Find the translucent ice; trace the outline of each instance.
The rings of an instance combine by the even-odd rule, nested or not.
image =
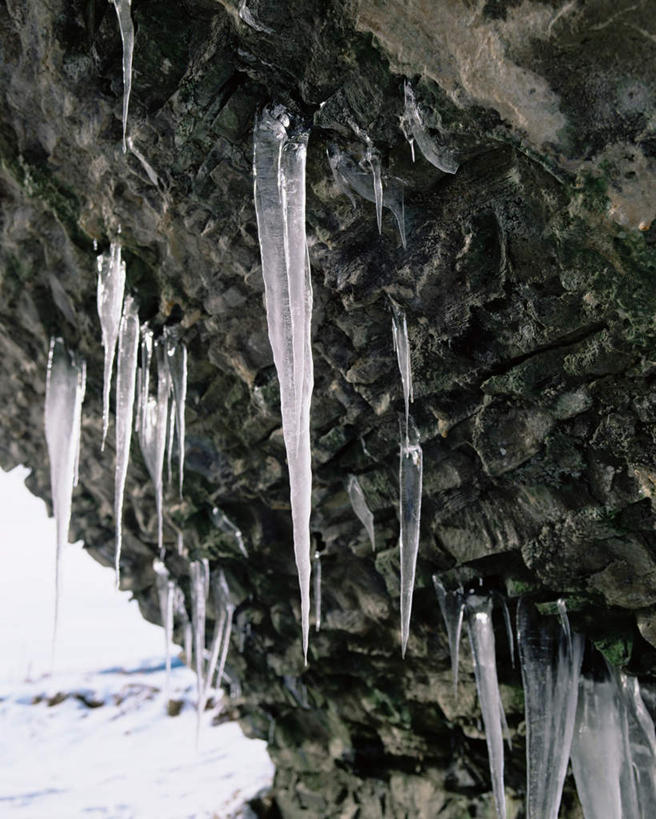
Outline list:
[[[61,560],[63,548],[67,542],[71,515],[73,489],[77,482],[77,463],[79,456],[81,421],[81,410],[84,397],[86,378],[86,365],[82,358],[67,350],[61,338],[52,338],[50,345],[47,372],[45,406],[45,430],[50,466],[51,489],[56,528],[55,606],[53,625],[53,657],[57,630],[60,590]]]
[[[400,574],[401,596],[400,602],[402,655],[405,656],[409,633],[416,564],[419,545],[423,465],[422,452],[416,427],[410,418],[408,433],[402,430],[401,434],[399,483],[400,487]]]
[[[561,612],[560,622],[553,617],[541,617],[531,602],[520,600],[517,613],[517,636],[525,700],[527,775],[527,819],[558,819],[559,808],[571,747],[578,695],[578,685],[584,645],[582,635],[571,634],[566,614]]]
[[[652,720],[643,702],[638,679],[618,672],[617,680],[627,714],[632,766],[635,776],[637,795],[641,819],[647,819],[652,815],[656,799],[656,737]]]
[[[368,142],[364,160],[365,165],[370,169],[372,176],[374,199],[376,210],[377,223],[379,234],[382,230],[383,190],[381,164],[380,155],[371,142]]]
[[[175,586],[169,577],[169,573],[163,562],[156,558],[152,564],[156,575],[157,590],[160,607],[160,612],[165,634],[165,667],[166,671],[165,684],[165,702],[167,706],[170,698],[170,683],[171,661],[170,652],[173,627],[173,611]]]
[[[104,355],[103,404],[103,428],[101,449],[104,449],[108,427],[111,380],[123,300],[126,274],[125,263],[121,258],[121,245],[112,241],[109,252],[97,256],[97,309],[101,326]]]
[[[174,330],[166,328],[164,338],[171,384],[175,403],[175,425],[177,433],[178,447],[179,494],[182,498],[182,491],[184,475],[185,435],[185,410],[187,390],[187,348],[177,337]]]
[[[313,560],[314,589],[315,607],[315,628],[317,632],[320,631],[321,623],[322,602],[321,595],[322,589],[321,566],[321,556],[319,552],[315,552]]]
[[[120,560],[122,544],[122,514],[124,493],[128,467],[134,412],[135,384],[139,343],[139,323],[138,308],[136,303],[129,294],[125,299],[119,331],[117,371],[116,406],[116,451],[114,512],[116,536],[115,556],[116,584],[118,589],[120,580]]]
[[[192,615],[192,620],[194,639],[194,646],[195,668],[197,679],[197,741],[199,733],[201,716],[205,703],[205,629],[206,609],[209,590],[209,565],[207,559],[191,561],[190,566]]]
[[[436,575],[433,575],[433,581],[443,619],[447,630],[452,668],[454,688],[454,696],[457,696],[457,691],[459,660],[459,650],[464,610],[464,598],[461,590],[447,591]]]
[[[506,813],[504,790],[504,765],[503,728],[505,721],[498,682],[495,652],[495,642],[492,618],[493,599],[491,595],[471,593],[465,596],[468,629],[472,652],[477,689],[485,730],[491,776],[497,814],[500,819],[505,819]]]
[[[243,536],[241,530],[227,516],[224,512],[215,506],[212,511],[212,519],[216,527],[223,532],[234,537],[239,549],[244,556],[248,558],[248,553],[245,546]]]
[[[374,516],[368,506],[361,486],[356,476],[349,475],[347,486],[347,490],[354,512],[365,528],[374,551],[375,551],[375,543]]]
[[[416,142],[427,161],[444,173],[455,174],[459,166],[454,153],[450,148],[439,144],[431,137],[425,124],[420,110],[417,104],[411,85],[406,80],[405,87],[405,106],[401,124],[402,129],[411,146],[413,160],[414,162],[414,143]]]
[[[391,300],[392,312],[392,321],[393,343],[397,358],[398,365],[401,377],[405,409],[406,433],[408,424],[409,410],[409,405],[413,400],[413,392],[410,350],[405,312]]]
[[[377,205],[377,214],[380,195],[379,181],[382,188],[382,206],[390,210],[396,219],[402,244],[405,249],[406,243],[403,184],[399,180],[393,177],[388,177],[383,181],[373,169],[381,167],[372,156],[373,165],[364,168],[336,146],[332,144],[328,150],[328,158],[335,182],[340,192],[348,196],[351,201],[355,206],[354,193]]]
[[[311,486],[310,407],[313,384],[313,368],[311,339],[312,290],[305,227],[305,172],[308,131],[292,128],[290,115],[280,106],[264,110],[256,120],[254,131],[254,194],[264,282],[268,331],[280,387],[283,433],[288,461],[295,555],[301,596],[302,634],[303,651],[306,661],[309,631],[311,558],[309,524],[311,508]]]
[[[123,83],[124,89],[122,118],[123,122],[123,152],[127,153],[127,121],[132,79],[132,68],[134,45],[134,28],[131,16],[131,0],[111,0],[115,7],[118,19],[123,47]]]
[[[241,20],[254,30],[265,33],[273,33],[272,29],[260,23],[249,9],[246,3],[246,0],[240,0],[238,8],[238,13]]]

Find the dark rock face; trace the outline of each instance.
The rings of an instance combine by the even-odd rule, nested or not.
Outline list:
[[[121,230],[129,287],[155,329],[180,323],[190,356],[185,499],[167,498],[167,565],[188,591],[188,561],[176,555],[174,525],[183,529],[190,553],[221,565],[241,601],[237,621],[251,629],[240,654],[233,639],[228,672],[242,687],[234,702],[246,730],[268,739],[277,770],[275,796],[285,817],[455,817],[492,815],[486,754],[467,650],[458,703],[452,697],[447,645],[429,578],[457,567],[512,595],[530,589],[543,602],[566,597],[574,623],[614,661],[648,682],[656,670],[656,427],[655,369],[656,253],[654,249],[656,10],[648,3],[414,2],[251,0],[249,8],[273,34],[245,26],[231,0],[133,1],[136,41],[129,133],[137,153],[121,154],[121,45],[114,9],[102,0],[9,0],[0,7],[0,357],[0,466],[30,465],[32,491],[50,496],[42,417],[48,337],[57,332],[87,357],[89,378],[84,412],[80,486],[74,498],[72,538],[83,537],[91,555],[110,566],[113,559],[113,451],[100,455],[102,352],[95,306],[95,253]],[[323,627],[311,637],[309,669],[302,668],[298,599],[276,378],[266,331],[251,178],[251,130],[255,111],[271,101],[283,102],[313,126],[308,157],[308,233],[315,299],[313,338],[316,379],[312,421],[314,484],[312,531],[323,557]],[[421,543],[408,659],[400,658],[398,599],[398,414],[404,405],[392,342],[389,295],[407,311],[415,387],[413,411],[423,439],[425,476]],[[382,153],[385,172],[404,181],[408,247],[403,249],[389,211],[378,236],[373,204],[359,200],[355,211],[333,184],[325,149],[334,142],[356,155],[363,149],[353,125],[366,131]],[[125,513],[123,584],[134,592],[147,619],[159,619],[152,560],[156,550],[154,495],[135,443]],[[497,643],[502,692],[515,743],[505,762],[509,816],[521,816],[525,772],[521,682],[499,631]],[[435,137],[456,153],[462,165],[455,176],[443,175],[418,155],[415,165],[400,129],[404,76],[412,80]],[[344,485],[349,473],[357,474],[376,519],[377,554],[350,508]],[[212,506],[219,505],[242,529],[251,558],[211,524]],[[570,783],[562,815],[580,816]]]

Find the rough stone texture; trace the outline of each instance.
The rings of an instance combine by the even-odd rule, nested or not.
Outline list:
[[[89,377],[83,424],[81,483],[74,499],[72,538],[83,537],[90,555],[110,566],[113,559],[113,451],[100,455],[102,354],[95,304],[95,239],[103,250],[121,225],[129,286],[154,328],[181,323],[190,356],[187,462],[184,501],[167,497],[167,564],[188,591],[188,560],[176,555],[174,525],[183,528],[190,556],[204,555],[223,568],[241,603],[238,622],[252,626],[241,654],[234,639],[229,660],[235,710],[251,734],[268,738],[276,766],[275,797],[284,817],[480,817],[493,815],[485,748],[467,648],[459,700],[452,697],[446,639],[431,588],[430,575],[459,567],[512,596],[528,590],[545,603],[564,595],[574,622],[610,659],[649,682],[656,671],[656,398],[654,200],[656,9],[648,2],[544,2],[251,0],[249,8],[274,34],[248,29],[229,0],[132,1],[137,35],[129,134],[158,177],[156,185],[135,153],[121,154],[121,45],[114,10],[103,0],[8,0],[0,6],[0,466],[31,465],[30,489],[49,498],[42,410],[48,337],[57,332],[87,357]],[[256,109],[280,100],[313,125],[308,158],[308,232],[316,308],[313,326],[316,383],[312,422],[314,482],[313,538],[323,554],[324,618],[304,670],[277,382],[267,339],[251,180],[251,128]],[[407,310],[415,385],[414,413],[423,439],[425,477],[421,544],[407,661],[400,661],[397,546],[398,414],[404,406],[391,338],[390,295]],[[363,149],[352,124],[367,131],[382,154],[386,172],[405,181],[408,248],[403,251],[390,213],[379,238],[373,205],[360,200],[355,211],[333,184],[325,152],[331,141],[356,154]],[[135,444],[126,501],[123,585],[133,591],[147,619],[159,619],[152,562],[156,547],[154,495]],[[418,155],[415,165],[399,128],[404,77],[411,79],[436,136],[455,150],[462,164],[456,176],[444,176]],[[499,671],[514,744],[506,764],[509,816],[521,817],[525,770],[521,684],[499,631]],[[357,474],[376,518],[377,554],[350,508],[344,485],[348,473]],[[218,504],[244,531],[249,560],[210,521]],[[580,816],[570,782],[562,816]]]

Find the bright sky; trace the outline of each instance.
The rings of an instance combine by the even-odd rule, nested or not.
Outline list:
[[[2,554],[2,571],[0,579],[0,679],[16,681],[50,671],[50,649],[54,603],[55,521],[47,517],[45,504],[30,493],[23,483],[29,471],[21,466],[7,473],[0,470],[0,548]],[[136,663],[147,657],[164,656],[163,629],[145,622],[129,593],[115,591],[113,570],[103,567],[85,553],[79,542],[65,547],[62,560],[62,594],[55,671],[84,670]]]

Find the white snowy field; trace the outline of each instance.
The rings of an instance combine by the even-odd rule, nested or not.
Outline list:
[[[188,817],[216,817],[220,819],[245,815],[242,804],[271,783],[274,771],[263,741],[247,740],[235,722],[211,728],[212,712],[205,711],[198,750],[195,741],[195,674],[179,663],[173,668],[171,698],[183,704],[177,717],[166,716],[164,703],[163,630],[144,621],[128,594],[114,591],[113,573],[84,554],[80,544],[68,545],[64,555],[59,634],[54,673],[49,674],[54,577],[54,522],[46,518],[45,505],[29,493],[22,483],[28,470],[19,468],[9,473],[0,472],[0,545],[4,566],[0,585],[0,816],[28,819],[94,817],[125,819],[181,819]]]

